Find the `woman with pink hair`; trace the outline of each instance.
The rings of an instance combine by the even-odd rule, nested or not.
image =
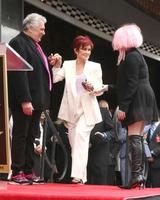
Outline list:
[[[122,186],[122,188],[127,188],[127,189],[144,186],[144,182],[145,182],[142,171],[143,169],[142,165],[143,152],[142,148],[143,132],[144,126],[148,123],[155,121],[158,121],[158,111],[155,96],[150,84],[149,79],[149,75],[147,63],[145,62],[144,58],[140,52],[137,48],[141,46],[143,42],[143,37],[140,28],[136,24],[132,23],[130,24],[126,24],[117,29],[114,34],[112,44],[114,50],[119,52],[117,63],[118,66],[116,90],[117,90],[117,99],[119,110],[117,116],[119,121],[121,121],[123,127],[126,127],[128,131],[128,135],[129,147],[131,158],[131,179],[128,185]],[[106,91],[108,91],[109,85],[103,85],[102,89],[98,91],[95,91],[95,93],[100,93]]]
[[[155,96],[150,84],[149,80],[149,76],[148,67],[141,53],[137,48],[141,46],[143,42],[143,37],[140,28],[135,24],[126,24],[117,29],[113,38],[112,45],[114,50],[119,52],[118,60],[117,63],[118,67],[117,80],[117,93],[119,110],[118,115],[118,120],[121,121],[123,126],[128,128],[128,132],[129,148],[131,155],[131,173],[132,171],[131,179],[129,185],[123,186],[123,188],[131,188],[144,186],[144,182],[145,182],[142,171],[142,159],[143,151],[142,145],[143,131],[145,124],[154,121],[158,121],[158,111]]]

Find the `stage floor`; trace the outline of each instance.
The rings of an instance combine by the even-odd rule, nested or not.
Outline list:
[[[65,184],[56,183],[38,184],[30,185],[26,186],[18,185],[14,185],[10,184],[7,182],[0,181],[0,200],[119,200],[148,199],[156,199],[156,200],[160,199],[160,188],[147,188],[139,190],[140,189],[130,189],[132,190],[121,189],[117,186],[113,186],[87,185]]]

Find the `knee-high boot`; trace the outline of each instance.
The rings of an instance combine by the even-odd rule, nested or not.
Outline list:
[[[129,137],[129,149],[131,157],[131,179],[128,185],[122,186],[122,188],[129,189],[139,186],[139,187],[143,186],[144,182],[143,173],[143,152],[142,137],[139,135],[132,135],[130,136]]]
[[[129,136],[129,138],[131,146],[131,150],[132,166],[132,173],[131,184],[134,185],[134,184],[143,182],[143,176],[142,169],[143,171],[142,164],[142,159],[143,161],[142,152],[142,140],[140,135],[133,135]]]

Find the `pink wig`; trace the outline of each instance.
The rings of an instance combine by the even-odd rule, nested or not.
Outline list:
[[[114,34],[112,42],[113,49],[119,51],[119,53],[117,65],[119,65],[123,59],[124,61],[125,59],[125,55],[127,50],[131,48],[137,48],[141,46],[143,42],[143,36],[142,36],[140,28],[135,24],[131,23],[133,24],[127,24],[122,26],[118,29],[116,31]]]
[[[113,38],[112,45],[114,50],[119,50],[117,51],[124,49],[122,50],[126,50],[130,48],[136,48],[141,46],[143,42],[143,36],[142,36],[140,28],[135,24],[131,23],[133,24],[127,24],[122,26],[118,29],[116,31]]]

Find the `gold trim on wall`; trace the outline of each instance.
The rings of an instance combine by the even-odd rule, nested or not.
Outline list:
[[[0,105],[1,106],[0,115],[1,120],[0,135],[0,173],[9,173],[10,171],[10,159],[11,161],[10,152],[10,143],[9,124],[9,118],[8,99],[8,93],[7,74],[7,66],[6,55],[4,54],[5,55],[0,55],[0,68],[2,68],[2,70],[0,70],[1,75],[0,75],[3,80],[2,81],[3,87],[2,85],[0,93],[2,102],[0,103],[4,105]],[[4,133],[5,135],[5,136],[3,135]]]

